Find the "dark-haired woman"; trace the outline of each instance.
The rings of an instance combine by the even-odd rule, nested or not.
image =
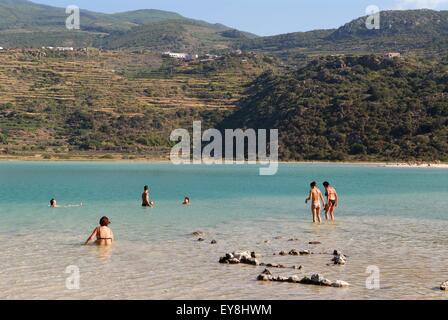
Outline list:
[[[99,226],[94,229],[91,235],[84,244],[86,245],[96,237],[96,239],[95,243],[98,245],[111,245],[114,239],[113,233],[112,230],[107,226],[111,223],[110,222],[109,218],[104,216],[100,219]]]

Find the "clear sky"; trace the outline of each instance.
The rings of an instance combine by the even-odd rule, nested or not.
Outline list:
[[[271,35],[283,33],[338,27],[355,18],[365,15],[368,5],[376,5],[382,10],[428,8],[440,10],[448,10],[448,0],[32,0],[34,2],[63,7],[70,5],[77,5],[82,9],[110,13],[141,9],[157,9],[177,12],[187,17],[204,20],[214,23],[219,22],[231,27],[261,35]]]

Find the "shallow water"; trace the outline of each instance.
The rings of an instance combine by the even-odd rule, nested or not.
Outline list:
[[[38,163],[0,162],[0,298],[7,299],[246,299],[445,299],[448,295],[437,289],[440,283],[448,279],[447,244],[448,170],[423,168],[388,168],[341,165],[281,165],[278,175],[271,177],[259,177],[257,167],[247,166],[175,166],[168,164],[119,163]],[[235,250],[254,250],[262,254],[261,262],[303,265],[303,270],[271,270],[277,274],[304,276],[318,271],[331,280],[342,279],[352,284],[348,289],[325,288],[294,284],[257,282],[256,277],[264,268],[241,265],[222,265],[217,262],[220,256]],[[309,209],[304,202],[310,180],[322,181],[327,179],[336,186],[341,197],[341,204],[336,213],[337,222],[317,226],[310,223]],[[81,246],[102,215],[109,215],[117,241],[111,248]],[[66,288],[67,266],[78,266],[80,273],[80,288],[72,291]],[[380,273],[380,289],[370,290],[366,288],[368,266],[378,266]],[[150,184],[156,209],[140,208],[140,195],[144,184]],[[341,249],[349,258],[346,266],[330,266],[332,249]],[[315,255],[283,258],[273,253],[293,249],[310,249]],[[60,205],[84,203],[82,207],[50,209],[47,204],[51,197],[56,197]],[[207,230],[206,241],[200,242],[190,233],[196,230]],[[187,207],[179,205],[186,194],[192,199],[192,205]],[[309,245],[308,241],[321,241],[322,245]],[[209,244],[212,239],[219,241],[216,245]]]

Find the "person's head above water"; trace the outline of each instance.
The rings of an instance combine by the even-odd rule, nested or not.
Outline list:
[[[111,223],[108,217],[104,216],[100,219],[99,223],[101,227],[106,226],[107,226]]]
[[[326,188],[330,186],[330,183],[326,181],[323,183],[324,188],[325,187]]]
[[[186,196],[184,199],[183,204],[189,204],[190,202],[190,198]]]
[[[50,206],[52,207],[56,206],[56,202],[57,204],[56,199],[52,198],[50,201]]]
[[[310,187],[312,188],[316,187],[317,183],[314,181],[310,183]]]
[[[149,191],[149,186],[145,185],[144,187],[144,191]]]

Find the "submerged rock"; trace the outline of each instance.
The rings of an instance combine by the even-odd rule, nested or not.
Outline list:
[[[288,254],[284,251],[282,251],[278,254],[282,256],[284,256]]]
[[[199,238],[198,241],[201,242],[205,241],[205,239],[203,238]]]
[[[446,291],[447,289],[448,291],[448,281],[443,282],[440,286],[440,290]]]
[[[322,243],[318,241],[317,241],[310,241],[309,244],[312,245],[317,245]]]
[[[250,252],[246,251],[244,252],[238,252],[228,253],[224,256],[219,259],[219,263],[237,264],[241,263],[245,264],[254,265],[256,266],[260,265],[259,261],[255,258],[253,258]]]
[[[269,269],[265,269],[262,273],[263,274],[272,275],[271,271]]]
[[[253,258],[257,258],[257,259],[262,257],[261,254],[255,252],[251,252],[251,257]]]
[[[207,232],[199,230],[197,231],[195,231],[190,234],[197,237],[201,237],[207,235]]]
[[[296,249],[292,249],[288,254],[290,255],[294,255],[295,256],[299,255],[299,253]]]
[[[258,281],[273,281],[273,277],[272,275],[264,274],[260,274],[257,278]]]
[[[308,250],[302,250],[298,253],[301,255],[309,255],[312,253]]]
[[[217,244],[217,241],[216,240],[212,240],[211,243],[212,244]]]
[[[340,280],[336,280],[336,281],[332,283],[332,287],[339,287],[337,288],[347,287],[351,285],[347,282]]]
[[[333,255],[335,256],[332,259],[333,263],[339,265],[345,265],[346,263],[347,258],[342,252],[338,250],[334,250]]]
[[[288,277],[282,276],[273,276],[268,270],[268,273],[264,272],[257,277],[257,280],[261,281],[265,281],[284,282],[314,285],[332,287],[341,288],[351,286],[347,282],[340,280],[332,281],[326,278],[319,274],[314,274],[309,277],[307,276],[301,279],[296,275]]]

